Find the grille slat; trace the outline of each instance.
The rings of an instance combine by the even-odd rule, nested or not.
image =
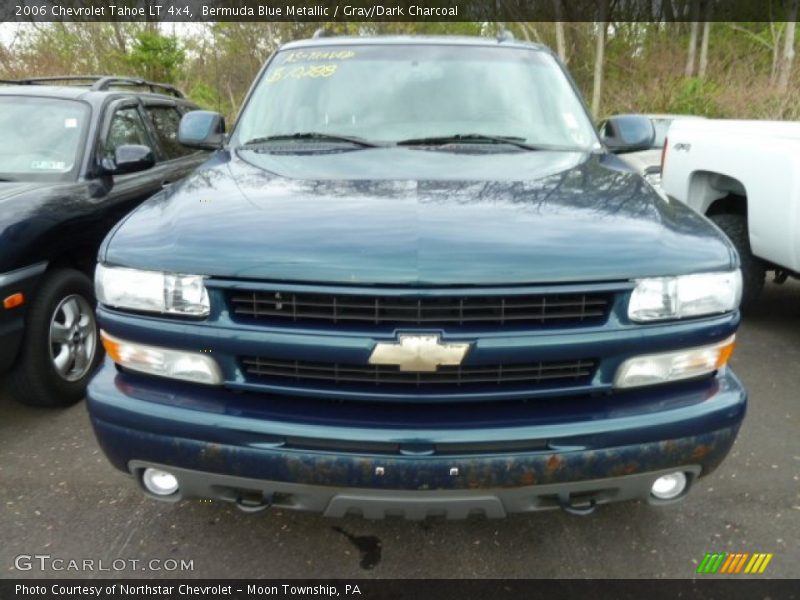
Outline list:
[[[470,366],[441,367],[435,372],[402,372],[396,367],[377,365],[353,365],[334,363],[317,363],[301,361],[285,361],[255,357],[242,357],[241,363],[245,372],[252,377],[284,380],[326,382],[335,385],[354,383],[368,384],[373,386],[386,385],[409,385],[414,387],[448,384],[457,386],[481,384],[523,384],[532,385],[556,382],[574,384],[586,382],[592,377],[596,367],[596,360],[537,362],[520,365]]]
[[[369,323],[376,325],[409,324],[467,324],[480,323],[502,325],[529,323],[540,324],[598,323],[606,318],[610,305],[610,295],[600,293],[575,293],[501,296],[447,296],[421,297],[371,296],[261,291],[231,293],[229,299],[233,314],[242,318],[276,320]]]
[[[460,310],[504,309],[525,308],[538,309],[575,307],[581,309],[592,306],[601,307],[606,306],[606,300],[600,299],[553,301],[526,302],[516,303],[502,299],[499,304],[483,304],[471,306],[462,298],[458,298],[456,302]],[[368,303],[351,303],[343,302],[336,296],[332,296],[330,302],[298,301],[297,303],[303,306],[310,307],[329,308],[332,303],[335,309],[355,309],[374,310],[378,297]],[[253,295],[246,296],[233,296],[234,303],[252,303],[261,304],[272,307],[276,304],[282,304],[286,301],[281,297],[266,299]],[[403,310],[410,309],[410,305],[392,304],[385,302],[378,304],[379,309],[396,310]],[[421,305],[419,310],[443,310],[448,308],[447,306]]]
[[[451,320],[441,317],[425,317],[421,318],[411,317],[398,317],[391,320],[395,323],[410,323],[423,324],[430,323],[451,322]],[[560,319],[573,319],[586,318],[586,315],[579,313],[564,313],[560,315],[544,315],[536,318],[535,320],[541,322],[550,321]],[[293,320],[310,319],[323,319],[330,318],[330,313],[303,313],[297,312]],[[452,322],[485,322],[488,320],[483,317],[465,317],[462,319],[456,319]],[[513,316],[506,315],[502,321],[525,321],[532,320],[527,316],[523,315]],[[363,321],[362,317],[346,315],[337,315],[336,320]],[[237,314],[256,316],[265,316],[260,313],[253,313],[246,311],[238,311]],[[589,316],[600,316],[599,314]]]

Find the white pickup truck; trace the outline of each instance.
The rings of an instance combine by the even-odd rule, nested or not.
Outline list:
[[[749,308],[762,290],[767,271],[773,271],[777,282],[782,283],[789,277],[800,277],[800,122],[786,122],[716,120],[676,120],[670,128],[663,158],[661,187],[670,199],[681,201],[712,220],[724,231],[737,248],[742,262],[743,288],[742,309]]]

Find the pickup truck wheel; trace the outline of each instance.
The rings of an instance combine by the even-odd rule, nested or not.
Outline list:
[[[752,307],[764,287],[766,272],[766,266],[762,261],[753,255],[750,247],[747,220],[744,216],[732,214],[720,214],[709,217],[726,235],[734,245],[740,257],[743,286],[741,308],[744,312]]]
[[[94,316],[94,299],[92,282],[82,273],[69,268],[48,273],[41,283],[28,309],[25,334],[20,354],[9,376],[10,393],[23,404],[44,407],[59,407],[71,405],[83,398],[87,382],[102,356],[97,325]]]

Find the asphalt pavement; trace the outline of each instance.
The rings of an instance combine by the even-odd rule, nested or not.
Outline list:
[[[714,474],[701,480],[683,504],[658,508],[636,503],[603,506],[587,518],[551,511],[499,520],[441,521],[369,521],[358,518],[333,519],[281,510],[248,515],[225,503],[187,501],[172,505],[146,499],[129,478],[110,467],[96,444],[83,403],[62,411],[23,408],[0,391],[0,577],[139,577],[268,578],[325,577],[483,578],[554,577],[575,578],[692,577],[706,552],[769,552],[775,554],[763,577],[798,577],[800,571],[800,283],[790,282],[780,287],[769,283],[758,309],[744,320],[732,365],[750,392],[749,412],[733,451]],[[81,570],[85,560],[93,561],[91,569]]]

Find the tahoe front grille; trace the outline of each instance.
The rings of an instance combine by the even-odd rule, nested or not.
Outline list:
[[[241,357],[240,362],[248,378],[269,379],[284,383],[288,382],[342,385],[355,384],[378,386],[385,385],[418,387],[432,385],[489,385],[493,384],[522,385],[546,384],[551,385],[578,385],[589,382],[598,363],[592,359],[484,366],[442,366],[435,372],[402,372],[395,366],[324,363],[272,359],[257,357]]]
[[[322,294],[318,293],[274,291],[235,291],[230,294],[231,312],[241,318],[252,319],[325,322],[330,323],[353,323],[400,326],[417,325],[457,325],[480,324],[501,325],[524,324],[588,324],[601,322],[606,318],[610,304],[610,295],[601,293],[570,293],[523,295],[473,295],[418,297],[383,295]]]

